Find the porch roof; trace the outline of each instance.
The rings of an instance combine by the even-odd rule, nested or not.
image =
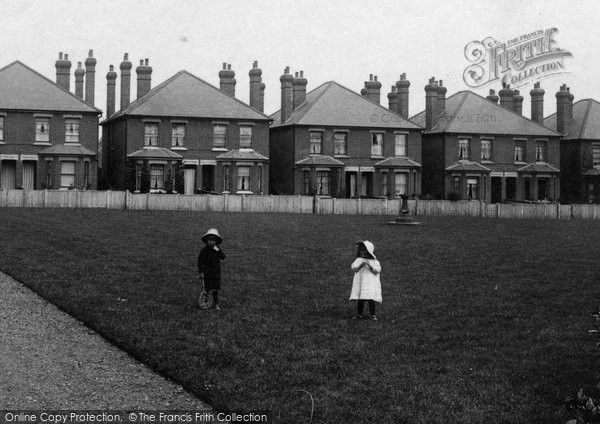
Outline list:
[[[560,171],[556,168],[546,163],[530,163],[518,169],[518,172],[545,173],[559,173]]]
[[[256,152],[256,151],[249,149],[235,149],[219,155],[215,158],[218,160],[236,160],[259,161],[268,161],[267,157]]]
[[[87,156],[96,156],[96,153],[84,147],[78,145],[62,144],[55,144],[44,149],[39,152],[39,155],[62,155]]]
[[[476,162],[463,161],[453,164],[446,168],[446,171],[464,171],[479,172],[483,172],[487,173],[492,171],[489,168]]]
[[[583,176],[600,176],[600,169],[596,168],[592,168],[587,170],[583,173]]]
[[[420,168],[421,164],[407,157],[389,157],[385,159],[374,164],[374,166],[379,167],[400,167],[404,168],[409,167],[416,168]]]
[[[305,158],[296,162],[296,165],[307,165],[330,166],[335,166],[339,167],[344,166],[344,163],[330,156],[322,155],[314,155]]]
[[[147,149],[143,149],[139,150],[127,155],[128,158],[137,159],[172,159],[176,160],[183,159],[183,156],[168,149],[164,148],[151,148]]]

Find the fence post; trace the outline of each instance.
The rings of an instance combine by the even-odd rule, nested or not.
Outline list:
[[[574,206],[572,203],[570,206],[570,219],[574,219]]]
[[[45,189],[44,188],[43,202],[43,206],[45,209],[47,202],[47,191],[49,190]]]

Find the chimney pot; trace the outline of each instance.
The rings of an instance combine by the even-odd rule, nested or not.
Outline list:
[[[222,65],[222,69],[225,70],[227,69],[227,63],[224,62]]]
[[[253,67],[254,69],[258,68],[258,61],[254,61],[253,63]]]
[[[59,52],[59,60],[63,60],[63,53],[61,52]]]
[[[227,70],[231,70],[231,64],[228,64],[227,69]]]
[[[128,58],[128,53],[124,53],[124,59],[122,60],[126,61],[130,60]]]

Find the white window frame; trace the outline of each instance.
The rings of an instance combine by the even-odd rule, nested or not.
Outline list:
[[[239,128],[239,145],[240,149],[252,149],[253,143],[253,127],[250,125],[240,125]],[[243,132],[247,130],[248,132],[249,130],[249,134],[243,134]]]
[[[593,142],[592,145],[592,153],[593,167],[596,168],[600,168],[600,142]]]
[[[172,137],[171,135],[172,141],[172,147],[181,148],[185,148],[186,129],[186,125],[182,123],[172,123]]]
[[[165,186],[165,165],[161,164],[150,164],[150,190],[164,190]]]
[[[0,116],[0,142],[4,141],[4,124],[5,118],[4,116]]]
[[[383,153],[383,151],[384,133],[377,132],[371,133],[371,156],[374,157],[381,157]]]
[[[227,145],[227,125],[220,123],[214,123],[213,126],[213,140],[212,144],[213,148],[220,149],[225,149]],[[222,129],[222,134],[221,132]]]
[[[481,139],[481,160],[484,161],[492,161],[492,140],[490,139]],[[483,147],[486,145],[487,143],[487,147]]]
[[[470,200],[475,200],[479,198],[479,178],[474,177],[471,177],[467,178],[467,199]],[[469,198],[469,192],[471,192],[471,196]]]
[[[407,155],[407,134],[403,133],[395,133],[395,156],[398,157],[406,157]]]
[[[328,196],[330,195],[330,171],[321,171],[317,170],[317,195]]]
[[[348,133],[346,132],[334,132],[334,155],[338,155],[343,156],[347,155],[347,145]]]
[[[394,176],[394,181],[395,197],[398,198],[408,193],[408,183],[409,177],[408,173],[402,172],[396,172]],[[399,180],[404,179],[404,182]]]
[[[311,131],[310,134],[310,151],[309,149],[310,154],[320,154],[322,153],[322,149],[323,133],[319,131]]]
[[[158,142],[159,124],[156,122],[145,122],[144,129],[144,146],[147,147],[158,146]]]
[[[536,140],[536,162],[547,162],[547,141],[543,140]]]
[[[520,163],[524,163],[525,161],[525,141],[523,140],[515,140],[514,162]]]
[[[251,166],[247,166],[237,166],[237,192],[250,192],[251,182]]]
[[[65,143],[80,143],[80,120],[78,119],[68,118],[70,119],[65,119]]]
[[[75,187],[76,161],[61,161],[60,164],[61,165],[60,172],[60,189],[71,189]],[[72,165],[72,170],[67,168],[67,166],[71,167]]]
[[[470,139],[466,138],[459,138],[458,141],[458,157],[459,161],[462,160],[470,160]]]
[[[50,143],[50,122],[49,118],[36,118],[35,121],[36,128],[35,137],[35,142]]]

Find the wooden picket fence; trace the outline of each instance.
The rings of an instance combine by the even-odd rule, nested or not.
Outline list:
[[[527,219],[600,219],[600,205],[577,204],[563,205],[555,203],[517,204],[489,204],[479,201],[409,200],[403,205],[401,199],[345,199],[311,196],[283,195],[250,196],[240,195],[135,194],[123,191],[33,190],[0,190],[0,207],[102,208],[107,209],[187,211],[248,212],[298,213],[307,214],[383,215],[394,216],[399,215],[402,208],[407,209],[410,215],[425,216],[458,216]]]

